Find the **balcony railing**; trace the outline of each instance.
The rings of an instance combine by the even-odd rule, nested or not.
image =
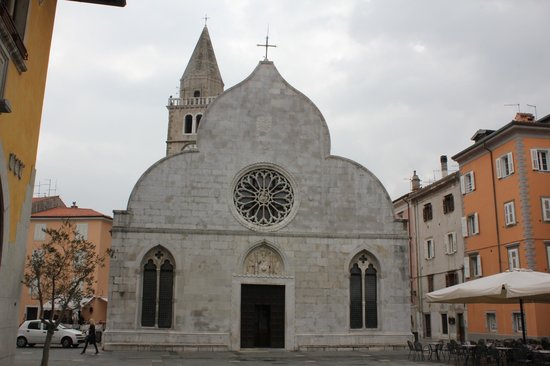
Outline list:
[[[202,97],[184,98],[180,98],[170,97],[168,100],[168,106],[206,106],[212,102],[216,97]]]

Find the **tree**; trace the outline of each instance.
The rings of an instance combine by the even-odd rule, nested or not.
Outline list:
[[[97,268],[104,267],[106,258],[110,253],[110,249],[103,253],[97,253],[95,244],[84,239],[78,232],[75,225],[67,220],[57,229],[48,228],[44,230],[48,238],[38,249],[34,250],[32,254],[27,256],[23,283],[38,297],[40,311],[40,318],[47,328],[47,335],[43,350],[41,366],[48,366],[49,350],[53,334],[62,320],[62,316],[55,317],[54,312],[57,307],[62,315],[72,308],[84,298],[93,295],[94,273]],[[52,311],[44,318],[44,303],[50,303]]]

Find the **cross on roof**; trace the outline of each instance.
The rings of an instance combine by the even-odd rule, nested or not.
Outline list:
[[[207,20],[211,18],[207,16],[207,15],[206,13],[204,18],[203,18],[205,22],[205,26],[207,26]]]
[[[265,54],[264,61],[267,61],[268,59],[267,54],[268,56],[268,47],[278,47],[275,45],[270,45],[268,41],[269,37],[268,35],[269,33],[269,26],[267,30],[267,31],[265,44],[257,44],[257,46],[261,47],[265,47]]]

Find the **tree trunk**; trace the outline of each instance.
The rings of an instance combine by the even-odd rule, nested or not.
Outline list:
[[[54,326],[48,323],[48,327],[47,334],[43,349],[43,353],[41,362],[40,366],[48,366],[49,358],[49,354],[51,343],[52,338],[54,333]]]

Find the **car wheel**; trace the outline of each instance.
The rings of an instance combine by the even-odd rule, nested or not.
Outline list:
[[[64,337],[61,341],[61,343],[62,347],[67,348],[71,346],[72,344],[72,340],[68,337]]]
[[[21,348],[26,346],[27,345],[27,341],[26,338],[21,336],[22,337],[18,337],[17,340],[16,344],[18,345],[16,346]]]

